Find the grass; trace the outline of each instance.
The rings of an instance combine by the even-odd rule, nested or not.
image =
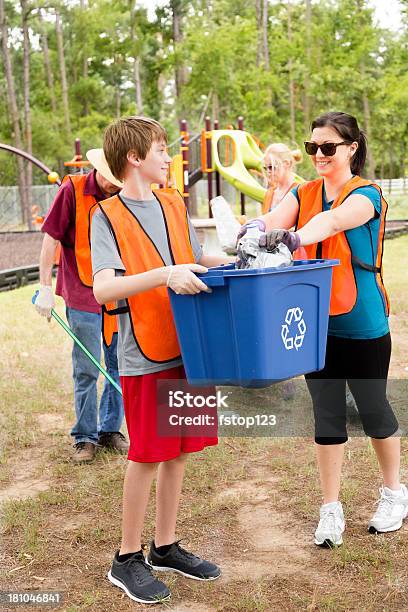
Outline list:
[[[403,195],[392,195],[386,195],[385,197],[389,205],[387,216],[388,220],[401,219],[408,219],[408,194]]]
[[[188,464],[178,526],[179,537],[188,538],[190,548],[221,563],[226,576],[218,582],[203,585],[172,575],[163,576],[173,592],[172,602],[163,609],[230,612],[317,611],[365,610],[375,612],[408,609],[408,527],[394,534],[372,537],[366,533],[366,523],[373,510],[380,479],[374,453],[365,438],[352,438],[346,449],[342,493],[348,520],[344,546],[333,551],[316,550],[310,543],[320,502],[319,485],[310,438],[245,438],[221,438],[220,445],[192,458]],[[126,459],[103,451],[93,465],[76,467],[69,463],[70,447],[69,431],[73,416],[70,352],[72,343],[61,328],[38,317],[31,305],[32,286],[0,295],[2,314],[0,332],[3,342],[3,371],[9,374],[0,378],[1,420],[0,495],[19,485],[25,492],[37,482],[47,482],[47,489],[24,499],[8,499],[3,503],[1,520],[2,558],[0,569],[0,589],[57,590],[64,592],[64,611],[144,609],[124,597],[104,579],[120,537],[120,505]],[[391,297],[394,346],[391,375],[407,379],[408,319],[408,236],[386,242],[385,279]],[[235,392],[235,407],[253,405],[277,406],[282,398],[278,389]],[[155,503],[152,495],[143,538],[147,544],[153,535]],[[408,482],[408,441],[403,438],[402,471]],[[57,310],[63,316],[63,304],[59,302]]]

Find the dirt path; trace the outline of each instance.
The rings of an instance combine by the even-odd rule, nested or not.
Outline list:
[[[10,475],[9,479],[10,483],[0,488],[0,504],[6,501],[15,500],[22,500],[34,497],[39,493],[48,490],[53,484],[48,472],[44,468],[44,453],[41,447],[36,448],[30,448],[28,452],[17,452],[9,464]],[[39,432],[45,435],[59,430],[62,431],[66,429],[64,418],[61,415],[53,413],[44,413],[37,416],[38,426]]]
[[[276,478],[270,476],[261,485],[259,481],[245,481],[223,493],[226,497],[238,495],[245,499],[237,514],[239,526],[250,547],[242,552],[239,557],[225,558],[222,563],[226,580],[247,579],[256,580],[264,576],[279,575],[278,576],[305,573],[312,556],[312,551],[310,541],[310,533],[299,525],[290,512],[282,513],[277,510],[274,503],[273,486],[276,482]]]

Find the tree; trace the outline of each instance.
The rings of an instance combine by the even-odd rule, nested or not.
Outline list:
[[[65,54],[64,49],[63,32],[61,22],[60,12],[58,8],[55,8],[55,17],[56,37],[61,81],[64,121],[67,139],[71,140],[71,124],[68,93],[68,84],[66,70]]]
[[[32,127],[30,101],[30,43],[28,21],[31,10],[27,0],[20,0],[21,14],[21,23],[23,38],[23,86],[24,108],[24,115],[25,149],[29,155],[32,155]],[[28,162],[25,169],[26,193],[26,206],[28,209],[28,216],[27,218],[29,229],[32,229],[32,218],[31,214],[32,200],[33,168],[32,164]]]
[[[44,58],[45,73],[49,92],[51,108],[53,114],[56,114],[57,108],[55,93],[54,88],[54,78],[53,71],[51,65],[48,44],[48,39],[47,35],[46,26],[41,8],[38,13],[39,20],[40,24],[40,40]]]
[[[23,145],[17,101],[12,66],[11,57],[8,45],[8,29],[5,14],[4,0],[0,0],[0,24],[2,53],[6,80],[9,111],[13,128],[14,143],[17,148],[22,149]],[[28,206],[26,175],[23,159],[18,155],[18,179],[22,220],[23,223],[29,223],[30,213]]]

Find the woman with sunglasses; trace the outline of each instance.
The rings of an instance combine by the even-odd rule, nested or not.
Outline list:
[[[296,177],[294,173],[294,166],[301,161],[302,155],[299,149],[292,150],[286,145],[282,143],[272,143],[265,149],[263,161],[263,166],[268,188],[262,206],[262,214],[266,214],[279,204],[279,203],[287,194],[292,189],[300,182]]]
[[[304,183],[292,190],[273,211],[249,223],[266,233],[260,238],[260,244],[271,250],[281,241],[293,252],[302,245],[310,258],[337,258],[342,263],[333,269],[333,276],[325,368],[321,371],[306,375],[307,385],[312,398],[315,418],[315,440],[323,499],[314,541],[316,545],[330,547],[342,544],[342,536],[345,526],[342,506],[339,500],[341,472],[345,444],[347,440],[345,391],[346,380],[356,401],[365,433],[371,437],[383,478],[377,510],[367,525],[370,533],[391,532],[399,529],[408,513],[408,490],[399,480],[400,456],[400,440],[398,436],[398,423],[386,397],[386,387],[391,351],[391,340],[388,323],[389,304],[382,278],[382,254],[385,219],[387,205],[378,186],[360,177],[366,158],[366,140],[354,117],[341,112],[330,112],[313,120],[311,139],[305,143],[305,151],[309,154],[319,176],[317,180]],[[296,227],[296,232],[288,231],[292,226]]]

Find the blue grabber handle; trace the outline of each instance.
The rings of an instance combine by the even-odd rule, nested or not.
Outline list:
[[[61,319],[54,309],[51,309],[51,315],[63,328],[73,340],[81,349],[87,356],[97,368],[114,387],[122,396],[122,389],[110,375],[101,365],[96,359],[81,342],[77,337],[72,331],[70,327]],[[38,289],[32,297],[32,302],[35,306],[35,302],[39,292]]]

